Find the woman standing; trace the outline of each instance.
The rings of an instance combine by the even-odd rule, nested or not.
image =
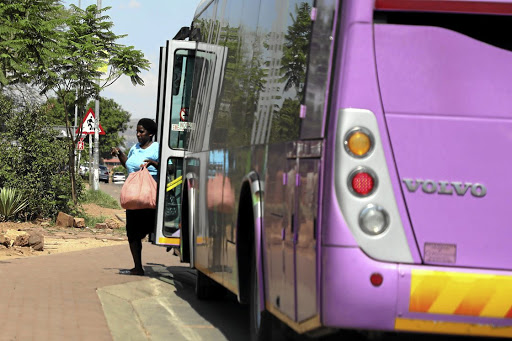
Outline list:
[[[112,148],[111,155],[119,158],[120,162],[127,170],[129,174],[138,170],[142,167],[147,167],[150,174],[157,180],[157,175],[159,150],[159,146],[157,142],[152,142],[157,130],[157,124],[151,119],[144,118],[138,121],[136,131],[138,143],[132,146],[127,156],[119,148]],[[128,240],[134,264],[134,268],[127,270],[121,270],[120,273],[124,274],[144,276],[144,272],[141,259],[142,253],[142,239],[154,230],[155,222],[155,209],[141,209],[137,210],[126,210],[126,228]]]

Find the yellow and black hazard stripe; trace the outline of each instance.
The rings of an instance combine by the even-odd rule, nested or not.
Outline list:
[[[503,337],[512,337],[512,325],[506,325],[500,326],[486,323],[483,319],[480,324],[465,322],[453,322],[440,320],[440,315],[451,315],[492,318],[512,319],[512,276],[501,275],[419,270],[411,270],[411,281],[409,307],[409,311],[414,313],[437,314],[433,320],[424,314],[424,319],[418,316],[414,318],[396,317],[395,322],[395,329],[406,331]]]
[[[167,192],[182,184],[182,176],[179,177],[168,183],[167,182],[166,188],[166,192]]]
[[[443,314],[501,318],[512,318],[512,276],[455,272],[413,270],[411,274],[411,285],[409,311],[414,312],[437,314]]]

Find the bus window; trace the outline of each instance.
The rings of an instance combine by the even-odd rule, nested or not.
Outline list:
[[[179,229],[181,209],[181,201],[183,161],[183,158],[169,158],[167,163],[166,176],[166,183],[164,205],[164,224],[163,233],[165,237],[175,237],[175,234]]]
[[[170,124],[171,129],[169,137],[169,147],[173,149],[184,149],[185,132],[188,127],[188,117],[190,105],[190,95],[192,84],[192,76],[194,68],[194,59],[190,54],[192,53],[188,50],[176,50],[174,58],[174,68],[172,78],[172,93],[170,113],[171,125]]]

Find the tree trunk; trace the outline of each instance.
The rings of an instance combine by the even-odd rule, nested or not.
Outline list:
[[[65,91],[62,100],[66,112],[65,116],[66,120],[66,127],[68,143],[68,167],[71,185],[71,195],[73,202],[75,206],[79,203],[78,202],[76,187],[75,157],[74,155],[75,145],[76,141],[74,140],[68,113],[67,112],[67,105],[65,97],[66,92]]]

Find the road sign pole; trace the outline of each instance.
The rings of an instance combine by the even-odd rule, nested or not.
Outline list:
[[[94,170],[93,187],[94,192],[99,190],[99,123],[100,119],[99,96],[99,91],[95,103],[95,107],[96,117],[94,131]],[[97,7],[98,11],[101,10],[101,0],[97,0]],[[100,86],[100,80],[98,77],[97,85]],[[99,19],[99,13],[98,16]]]
[[[92,187],[93,179],[93,169],[92,150],[92,134],[90,134],[88,135],[89,139],[89,178],[89,183],[90,187]]]
[[[94,147],[93,168],[93,183],[92,188],[95,192],[99,190],[99,99],[96,99],[95,106],[95,110],[96,114],[94,132]]]

